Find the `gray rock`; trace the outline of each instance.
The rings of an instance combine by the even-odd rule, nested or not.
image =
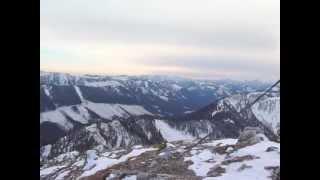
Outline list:
[[[242,164],[238,169],[238,171],[242,171],[249,168],[252,168],[252,166],[244,164]]]
[[[220,166],[221,165],[217,165],[212,168],[210,170],[207,174],[208,177],[215,177],[220,176],[227,171],[226,170],[226,169]]]
[[[243,132],[239,136],[237,144],[241,146],[242,147],[256,144],[264,140],[263,137],[257,135],[262,133],[262,130],[260,128],[254,127],[246,127]]]
[[[167,160],[171,158],[172,154],[172,152],[166,149],[164,151],[159,154],[159,158],[160,157]]]
[[[267,170],[272,171],[270,178],[273,180],[280,180],[280,167],[278,166],[269,166],[264,168]]]
[[[158,162],[154,160],[153,160],[150,165],[151,168],[157,166],[158,164]]]
[[[257,127],[246,127],[245,126],[244,131],[254,131],[258,134],[262,134],[263,132],[261,128]]]
[[[267,148],[266,151],[267,152],[277,151],[279,149],[277,147],[271,146]]]
[[[273,180],[280,180],[280,167],[277,167],[273,172],[271,177],[272,179]]]

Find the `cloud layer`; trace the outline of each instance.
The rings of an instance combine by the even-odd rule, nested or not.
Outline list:
[[[91,0],[90,2],[82,0],[70,0],[66,1],[60,0],[41,0],[40,46],[41,50],[41,68],[46,70],[106,74],[171,74],[199,78],[219,78],[272,80],[279,77],[280,11],[280,2],[276,0],[241,0],[134,0]]]

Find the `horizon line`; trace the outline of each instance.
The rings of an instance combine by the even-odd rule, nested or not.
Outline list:
[[[114,77],[119,76],[138,77],[148,76],[150,77],[155,76],[172,78],[176,78],[190,80],[210,81],[228,81],[245,82],[249,82],[256,81],[264,83],[272,83],[275,81],[273,80],[263,80],[255,79],[251,80],[245,79],[240,80],[229,78],[224,78],[208,79],[204,78],[188,77],[181,75],[175,75],[165,74],[167,75],[161,74],[143,74],[137,75],[139,74],[134,75],[122,74],[116,74],[98,73],[78,73],[74,72],[58,71],[46,70],[40,69],[40,72],[49,73],[56,73],[72,75],[84,76],[88,75],[89,76],[105,76]],[[277,78],[280,79],[280,78],[281,77]]]

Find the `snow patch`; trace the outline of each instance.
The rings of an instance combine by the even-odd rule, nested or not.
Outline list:
[[[43,149],[42,156],[44,157],[48,157],[49,156],[51,151],[52,145],[49,144],[49,145],[44,146]]]
[[[209,172],[211,167],[213,167],[214,164],[211,162],[205,162],[213,158],[214,154],[210,151],[206,149],[207,150],[204,150],[199,153],[195,150],[193,150],[192,149],[191,154],[194,154],[190,157],[187,157],[183,160],[187,161],[190,160],[194,163],[191,165],[190,165],[188,169],[190,169],[194,171],[197,176],[206,176],[208,172]]]
[[[64,165],[60,166],[54,166],[40,170],[40,176],[45,176],[56,172],[61,169],[65,167]]]
[[[108,87],[106,86],[113,87],[118,87],[123,86],[120,82],[111,80],[107,80],[109,81],[104,81],[88,82],[87,81],[83,84],[86,86],[95,87]]]
[[[164,139],[165,139],[170,142],[172,141],[187,140],[192,140],[196,138],[182,131],[180,131],[176,129],[171,127],[166,123],[162,120],[155,120],[155,125],[156,127],[160,132]]]
[[[174,90],[178,91],[182,89],[182,87],[176,84],[173,84],[172,87]]]
[[[215,141],[208,143],[203,144],[205,145],[212,146],[216,146],[220,144],[220,146],[231,145],[235,145],[237,143],[238,139],[233,139],[229,138],[227,139],[215,140]]]
[[[252,155],[258,156],[260,158],[243,162],[229,164],[226,168],[226,173],[222,174],[222,176],[214,178],[217,180],[230,180],[239,179],[254,180],[252,179],[259,180],[270,180],[269,176],[271,175],[271,172],[265,169],[265,167],[270,166],[280,166],[280,156],[279,152],[273,151],[275,152],[267,152],[265,151],[268,147],[273,146],[278,147],[280,150],[280,144],[268,141],[263,141],[263,142],[250,146],[240,149],[237,151],[231,154],[231,157],[239,156]],[[242,171],[237,170],[241,167],[241,166],[244,163],[247,165],[252,167]]]
[[[127,176],[124,178],[122,179],[125,180],[136,180],[137,178],[137,176],[135,175],[130,175],[132,176]]]
[[[168,97],[160,95],[159,94],[159,98],[165,101],[168,101],[169,100]]]
[[[129,113],[132,115],[138,116],[139,115],[152,115],[152,113],[151,113],[145,109],[141,106],[135,105],[118,105],[120,106],[124,109]]]
[[[41,113],[40,114],[40,124],[46,122],[50,122],[58,124],[59,126],[65,130],[69,130],[73,128],[73,124],[69,122],[63,113],[62,113],[59,108],[58,110],[52,111]]]
[[[138,156],[145,152],[150,151],[157,150],[154,148],[146,148],[144,149],[133,149],[130,153],[123,156],[118,159],[113,159],[106,157],[101,157],[96,159],[96,155],[95,152],[89,152],[90,155],[89,160],[91,169],[86,171],[82,174],[80,178],[83,177],[89,176],[94,174],[98,171],[105,169],[119,163],[127,161],[129,158]],[[86,165],[85,167],[90,167]]]
[[[75,89],[77,94],[79,97],[81,101],[82,102],[86,101],[85,100],[79,87],[78,86],[74,86]]]

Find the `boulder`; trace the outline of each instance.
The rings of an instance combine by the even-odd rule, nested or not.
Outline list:
[[[266,151],[267,152],[277,151],[279,149],[277,147],[271,146],[267,148]]]
[[[238,139],[237,145],[241,147],[243,147],[256,144],[264,140],[264,138],[262,134],[263,133],[261,129],[256,127],[246,127],[240,134],[239,138]]]
[[[242,164],[238,169],[238,171],[242,171],[246,169],[252,168],[252,166],[246,164]]]
[[[215,177],[220,176],[227,171],[226,170],[226,169],[220,166],[221,165],[217,165],[212,168],[210,170],[207,174],[208,177]]]

